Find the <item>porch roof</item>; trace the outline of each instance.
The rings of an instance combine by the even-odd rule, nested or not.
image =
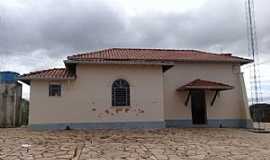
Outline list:
[[[177,87],[177,91],[188,90],[198,89],[211,90],[229,90],[234,88],[233,86],[226,84],[218,82],[203,80],[199,79],[195,79],[195,80],[184,85],[178,88]]]

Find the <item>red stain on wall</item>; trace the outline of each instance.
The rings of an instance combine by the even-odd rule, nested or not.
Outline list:
[[[109,110],[105,110],[105,113],[108,114],[110,113]]]
[[[129,108],[125,108],[125,113],[128,113],[129,112]]]
[[[123,109],[121,108],[116,108],[115,112],[118,113],[123,111]]]

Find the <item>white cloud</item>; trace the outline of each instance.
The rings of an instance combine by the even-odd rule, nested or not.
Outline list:
[[[0,70],[12,70],[21,73],[53,67],[63,66],[62,60],[69,54],[74,52],[114,47],[133,47],[195,49],[200,49],[218,52],[231,52],[240,56],[247,56],[246,25],[244,0],[143,0],[67,0],[44,0],[40,1],[30,0],[26,1],[16,0],[2,1],[0,3]],[[258,39],[262,62],[268,62],[261,65],[261,72],[262,86],[268,83],[270,79],[268,72],[270,68],[270,48],[268,44],[270,43],[270,21],[266,20],[270,18],[269,1],[265,0],[255,1],[255,5]],[[247,67],[244,67],[245,75],[246,79],[249,79]]]
[[[118,4],[122,5],[125,10],[129,15],[134,16],[142,14],[149,14],[157,12],[170,13],[174,12],[177,13],[181,13],[186,12],[200,8],[206,1],[206,0],[158,0],[112,0],[116,3],[120,3]]]

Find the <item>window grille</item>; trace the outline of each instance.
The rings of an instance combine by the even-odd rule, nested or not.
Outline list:
[[[129,84],[126,80],[122,79],[117,79],[119,80],[115,80],[112,85],[112,106],[130,106],[130,89]]]
[[[61,85],[59,84],[50,84],[49,87],[49,96],[61,96]]]

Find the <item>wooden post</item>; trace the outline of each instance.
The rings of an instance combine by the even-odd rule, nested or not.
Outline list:
[[[211,105],[212,107],[216,99],[217,95],[219,91],[217,89],[215,93],[215,94],[211,102]]]
[[[189,91],[188,95],[185,101],[185,106],[187,106],[191,95],[191,91]]]

